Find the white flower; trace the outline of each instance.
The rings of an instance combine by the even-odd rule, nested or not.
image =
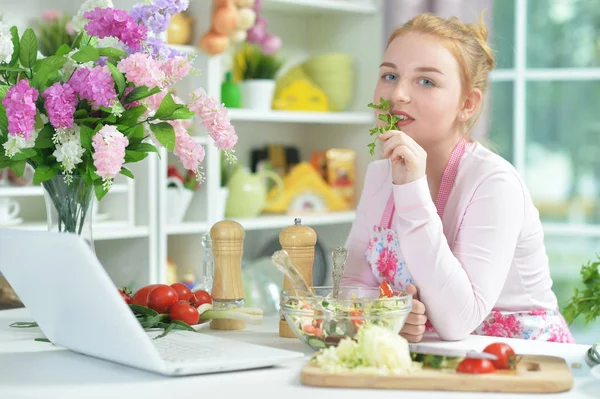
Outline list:
[[[397,371],[410,369],[412,363],[407,340],[383,326],[371,325],[360,329],[358,333],[358,339],[361,355],[367,364],[380,369],[385,369]]]
[[[80,128],[78,125],[74,124],[71,128],[67,129],[57,129],[52,139],[55,144],[63,144],[73,140],[80,141]]]
[[[6,157],[12,158],[15,154],[19,153],[22,149],[33,148],[35,145],[35,140],[37,139],[39,130],[34,130],[30,135],[29,141],[20,135],[13,135],[9,134],[7,140],[3,145]]]
[[[72,19],[72,27],[75,32],[79,32],[83,30],[88,20],[84,18],[84,14],[88,11],[94,10],[96,7],[103,8],[110,8],[114,7],[111,0],[88,0],[83,4],[82,4],[77,13]]]
[[[70,78],[76,69],[85,68],[91,69],[94,67],[94,63],[91,61],[81,64],[79,64],[70,57],[74,54],[80,50],[78,49],[74,49],[66,55],[67,61],[63,65],[63,66],[59,71],[60,77],[63,82],[67,82]]]
[[[14,49],[12,41],[12,37],[10,31],[10,27],[0,22],[0,63],[7,63],[11,60]]]
[[[56,149],[53,153],[57,161],[61,163],[66,173],[69,174],[76,166],[78,164],[82,162],[81,156],[84,154],[85,150],[81,146],[79,140],[71,140],[61,145],[57,145]]]

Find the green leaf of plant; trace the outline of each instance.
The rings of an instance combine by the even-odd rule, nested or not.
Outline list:
[[[27,68],[33,68],[37,59],[38,44],[36,36],[32,28],[27,28],[24,32],[20,42],[20,52],[19,57],[22,65]]]
[[[34,176],[33,179],[33,183],[35,184],[39,184],[45,181],[49,180],[54,177],[58,174],[58,170],[49,166],[42,165],[35,168]]]
[[[162,122],[157,124],[150,124],[151,129],[159,143],[170,151],[174,151],[175,141],[175,133],[173,128],[168,122]]]
[[[139,125],[134,128],[133,129],[131,133],[127,135],[127,136],[130,141],[130,142],[139,141],[141,142],[144,138],[145,132],[144,127],[143,125]]]
[[[85,125],[81,125],[80,128],[80,137],[82,148],[90,152],[92,152],[92,139],[95,133],[95,131],[91,128]]]
[[[4,106],[0,103],[0,131],[2,131],[2,133],[8,133],[8,121],[6,113]]]
[[[71,51],[71,47],[68,44],[64,43],[57,49],[57,50],[55,54],[57,56],[63,56],[67,54]]]
[[[96,180],[94,185],[95,193],[97,198],[99,202],[108,192],[105,188],[102,180]]]
[[[139,314],[152,317],[160,314],[156,311],[150,308],[143,306],[135,304],[129,304],[130,309],[135,313],[133,314]]]
[[[158,149],[153,145],[149,143],[141,143],[134,145],[130,145],[128,149],[140,152],[152,152],[159,153]]]
[[[125,158],[125,162],[127,163],[131,163],[138,162],[144,159],[148,156],[148,153],[129,150],[126,150]]]
[[[119,97],[122,95],[125,89],[125,79],[123,74],[118,70],[116,66],[109,62],[105,64],[107,65],[111,72],[112,77],[117,87],[117,93]]]
[[[152,95],[159,93],[162,90],[158,87],[156,87],[149,89],[145,86],[138,86],[128,94],[123,102],[125,104],[146,98]]]
[[[132,179],[134,179],[134,176],[132,172],[128,169],[124,167],[122,167],[120,171],[120,173]]]
[[[71,56],[72,59],[80,63],[84,63],[92,61],[95,61],[99,59],[99,55],[98,51],[93,45],[87,45],[80,48],[81,49]]]
[[[164,120],[170,117],[173,113],[179,106],[174,100],[171,93],[167,93],[164,97],[156,112],[154,116],[155,119]]]
[[[24,170],[26,165],[26,161],[24,160],[18,160],[20,161],[13,162],[9,165],[10,169],[19,177],[23,176]]]
[[[117,123],[124,125],[128,127],[133,127],[137,123],[139,118],[145,113],[147,109],[145,106],[140,105],[128,109],[123,113],[121,117],[117,119]]]
[[[50,75],[51,74],[58,71],[65,64],[68,59],[64,56],[51,56],[40,60],[38,71],[35,74],[33,80],[33,85],[40,88],[44,87],[46,84]]]
[[[19,59],[20,51],[20,44],[19,40],[18,29],[15,25],[10,28],[12,42],[14,47],[12,56],[9,65],[12,66],[16,65]]]
[[[1,66],[0,64],[0,71],[13,72],[21,72],[25,71],[23,68],[14,66],[10,66],[6,65],[7,66]]]
[[[187,107],[183,106],[179,106],[171,115],[166,117],[160,118],[158,119],[167,120],[175,120],[190,119],[194,117],[195,113],[189,110]]]
[[[88,116],[88,111],[84,109],[79,109],[74,112],[74,117],[75,119],[79,119],[84,118]]]
[[[36,151],[35,150],[31,148],[26,148],[28,149],[22,149],[10,159],[14,160],[12,161],[18,161],[27,159],[36,155]]]
[[[112,58],[123,58],[127,56],[127,53],[124,51],[116,48],[110,47],[101,47],[103,48],[98,48],[98,52],[100,56],[106,56]]]

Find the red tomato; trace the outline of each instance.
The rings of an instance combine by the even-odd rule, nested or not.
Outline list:
[[[153,284],[144,287],[140,289],[133,295],[132,299],[132,303],[137,305],[144,306],[148,307],[148,296],[149,292],[158,286],[160,285],[156,284]]]
[[[171,305],[169,313],[171,321],[179,320],[184,322],[189,325],[193,325],[198,324],[199,318],[199,313],[197,309],[192,306],[185,300],[181,300]]]
[[[123,288],[119,290],[119,292],[124,301],[128,304],[130,304],[132,303],[131,292],[125,288]]]
[[[160,285],[149,292],[148,297],[148,307],[160,313],[168,313],[170,306],[177,302],[178,300],[177,292],[172,287],[165,285]]]
[[[189,303],[190,299],[191,299],[192,293],[191,291],[185,284],[181,283],[176,283],[171,285],[172,289],[173,287],[177,293],[178,297],[179,300],[183,300]]]
[[[496,371],[495,367],[490,360],[486,359],[482,359],[466,358],[459,363],[456,370],[458,373],[481,374],[492,373]]]
[[[363,314],[363,310],[361,309],[355,309],[350,311],[350,318],[352,322],[357,328],[361,326],[363,324],[363,320],[362,318]]]
[[[496,369],[507,369],[514,370],[518,363],[518,359],[512,347],[507,344],[500,342],[489,344],[482,352],[489,353],[495,355],[499,359],[492,361],[492,362]]]
[[[212,305],[212,300],[211,296],[207,291],[203,290],[199,290],[199,291],[194,292],[192,297],[190,301],[193,306],[197,308],[198,307],[203,304],[207,303],[211,303]]]
[[[380,294],[379,296],[380,298],[385,297],[392,297],[393,295],[393,291],[390,285],[386,281],[382,281],[382,282],[380,285]]]

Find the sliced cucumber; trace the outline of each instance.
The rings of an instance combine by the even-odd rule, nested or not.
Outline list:
[[[316,349],[322,349],[326,347],[326,345],[324,341],[316,337],[310,337],[308,340],[308,344],[312,347]]]

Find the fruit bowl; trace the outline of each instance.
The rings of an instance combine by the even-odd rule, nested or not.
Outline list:
[[[330,346],[336,346],[345,337],[353,338],[362,326],[373,324],[385,327],[396,333],[400,332],[412,307],[412,295],[408,293],[402,293],[387,297],[380,297],[380,287],[363,287],[341,286],[337,299],[332,299],[332,286],[312,287],[314,297],[293,288],[282,290],[280,302],[281,315],[299,339],[312,348],[318,350]]]

